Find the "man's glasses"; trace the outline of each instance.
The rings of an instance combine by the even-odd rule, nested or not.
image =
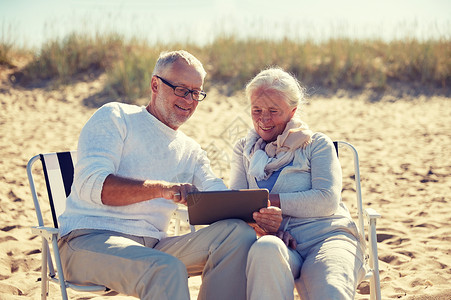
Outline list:
[[[200,101],[204,100],[207,95],[205,92],[196,90],[191,90],[185,87],[179,86],[175,86],[164,79],[157,75],[153,75],[158,78],[165,84],[173,89],[175,95],[180,97],[184,97],[184,98],[189,94],[191,93],[191,96],[193,100]]]

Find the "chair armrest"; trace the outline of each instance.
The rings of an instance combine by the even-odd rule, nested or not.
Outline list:
[[[49,227],[39,226],[34,226],[30,228],[32,233],[40,236],[46,239],[47,241],[52,242],[53,239],[58,237],[59,232],[58,228]]]
[[[364,210],[365,214],[368,219],[372,219],[381,218],[381,215],[375,210],[371,208],[368,208]]]

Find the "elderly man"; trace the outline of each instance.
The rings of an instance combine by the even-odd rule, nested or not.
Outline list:
[[[199,299],[246,299],[246,282],[245,269],[248,250],[256,238],[253,229],[240,220],[228,220],[217,222],[188,235],[167,238],[166,233],[172,212],[176,209],[178,203],[186,203],[186,193],[197,190],[222,190],[227,188],[212,172],[206,154],[196,142],[177,130],[194,112],[199,102],[207,96],[202,90],[206,73],[200,61],[186,51],[163,52],[157,61],[151,81],[151,98],[147,107],[115,103],[106,104],[95,112],[81,131],[78,147],[78,162],[75,167],[74,183],[67,204],[66,210],[59,220],[61,233],[59,244],[65,275],[68,280],[84,284],[101,284],[121,293],[145,299],[162,299],[177,300],[190,299],[187,279],[189,275],[202,275],[203,282],[199,294]]]

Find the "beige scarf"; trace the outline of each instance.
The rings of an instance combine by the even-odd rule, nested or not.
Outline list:
[[[309,130],[307,125],[300,120],[296,119],[291,119],[287,124],[282,134],[280,134],[274,142],[267,143],[260,137],[254,129],[251,129],[246,137],[246,144],[244,148],[244,155],[250,160],[249,171],[250,175],[254,176],[258,180],[267,180],[273,172],[278,170],[290,163],[294,157],[294,151],[300,148],[303,148],[311,142],[311,138],[313,134],[311,130]]]

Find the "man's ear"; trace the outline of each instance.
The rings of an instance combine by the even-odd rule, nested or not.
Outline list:
[[[155,76],[153,76],[151,80],[150,86],[151,84],[151,89],[152,93],[156,93],[158,89],[158,84],[157,77]]]

